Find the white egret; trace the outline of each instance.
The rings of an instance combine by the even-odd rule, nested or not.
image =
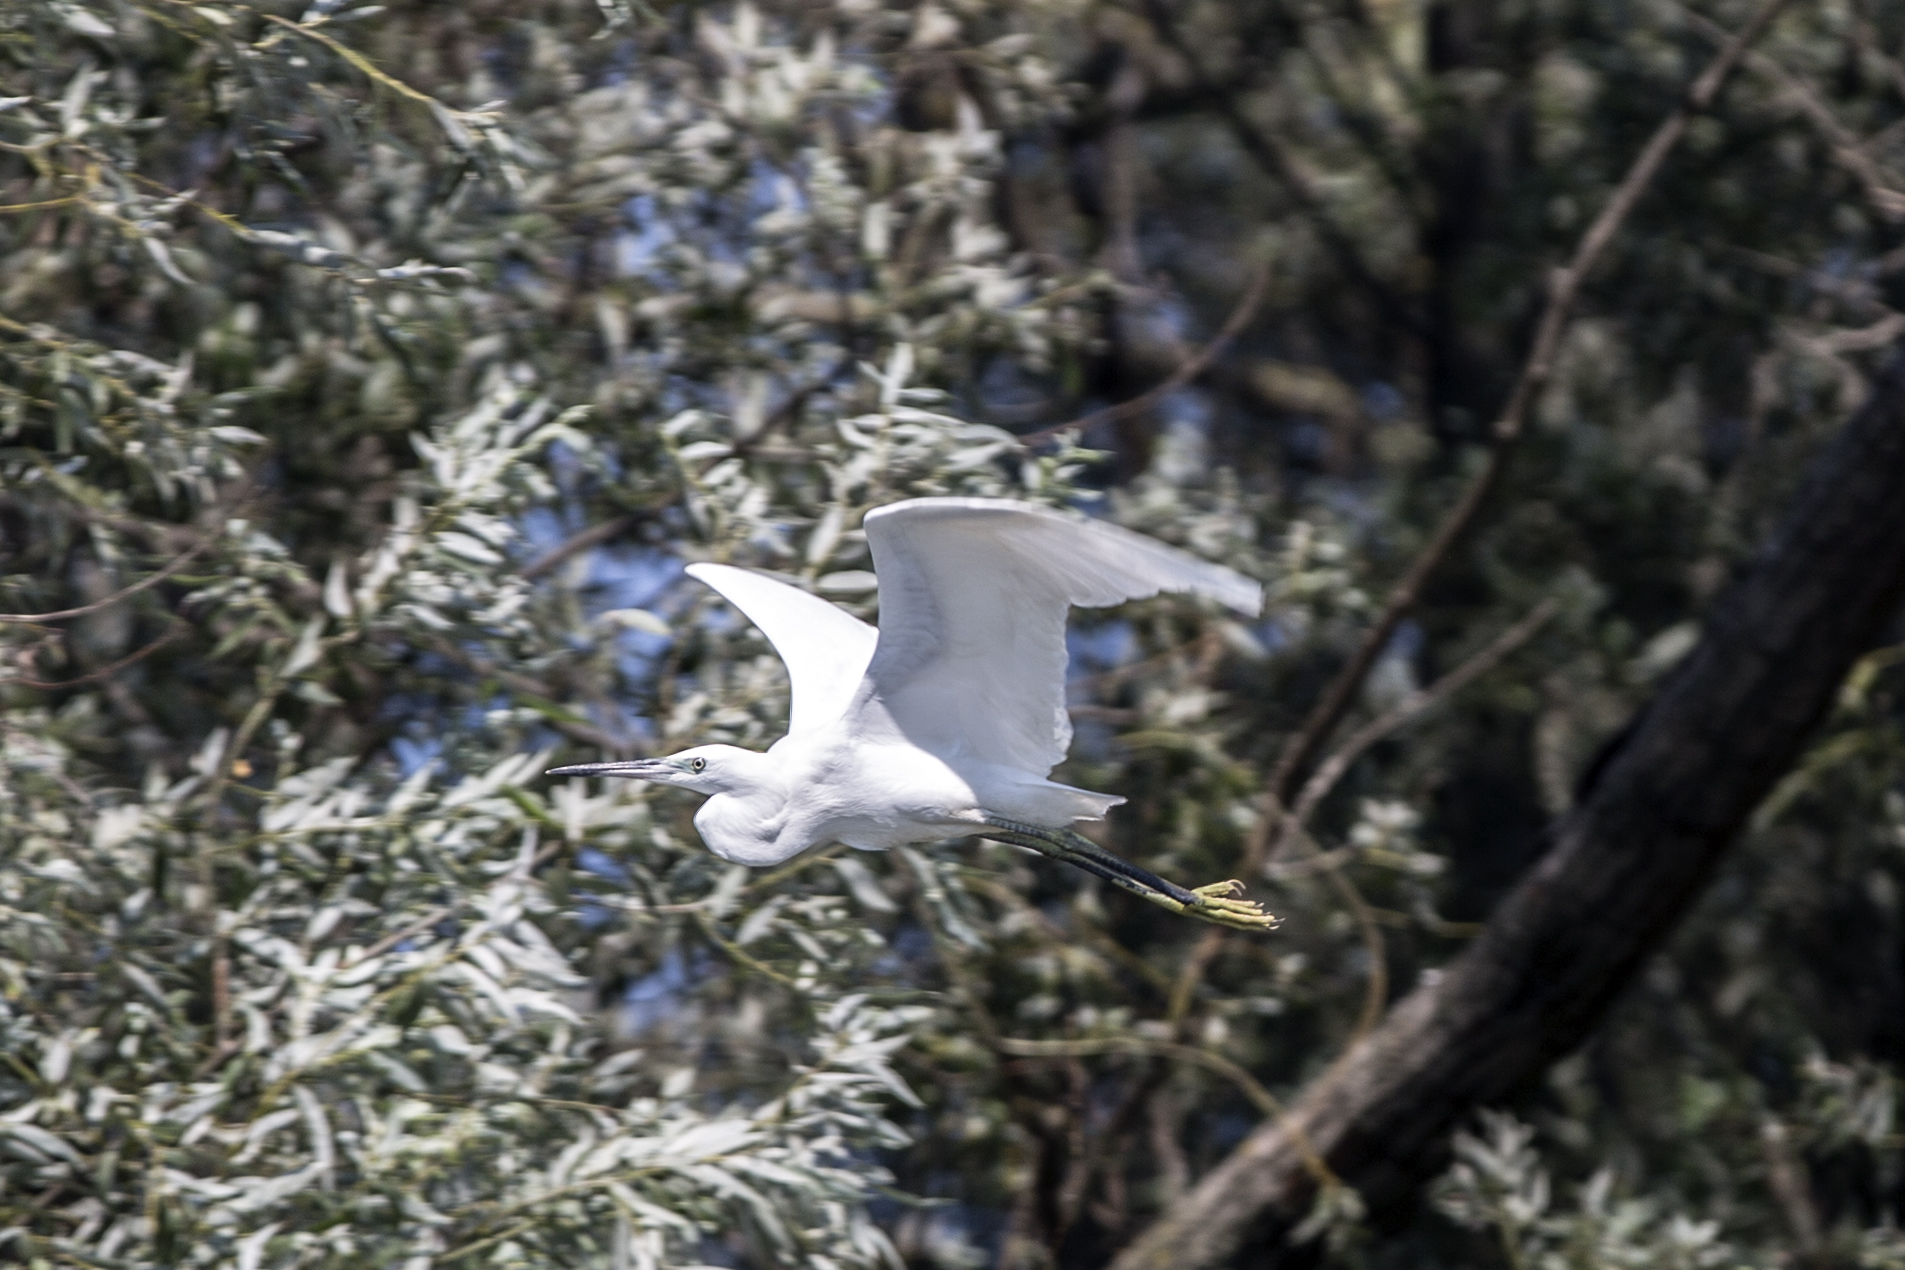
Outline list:
[[[1246,577],[1118,527],[1008,500],[942,497],[904,501],[870,512],[863,521],[880,589],[878,630],[821,598],[754,572],[706,562],[687,571],[720,593],[763,631],[787,665],[792,694],[789,732],[764,753],[707,744],[668,757],[559,767],[549,775],[632,777],[710,795],[694,819],[706,845],[718,856],[750,866],[775,865],[825,841],[870,851],[972,833],[1016,844],[1069,863],[1168,909],[1234,927],[1260,930],[1275,923],[1231,881],[1188,890],[1128,863],[1071,829],[1073,820],[1098,819],[1125,799],[1051,782],[1046,776],[1065,755],[1072,735],[1065,699],[1065,625],[1069,606],[1106,606],[1167,591],[1198,592],[1252,616],[1261,608],[1261,589]]]

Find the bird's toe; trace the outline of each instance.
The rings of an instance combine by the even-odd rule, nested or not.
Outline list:
[[[1233,879],[1194,889],[1200,903],[1186,911],[1207,921],[1244,930],[1267,930],[1279,925],[1279,919],[1263,910],[1260,903],[1235,898],[1245,890],[1242,883]]]

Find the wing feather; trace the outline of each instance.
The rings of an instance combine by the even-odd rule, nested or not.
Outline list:
[[[1261,588],[1246,577],[1113,525],[1075,518],[1015,500],[924,498],[893,504],[867,515],[865,527],[880,585],[879,641],[854,708],[858,729],[887,725],[913,743],[948,758],[964,755],[1044,776],[1065,754],[1072,735],[1065,703],[1065,625],[1069,606],[1102,607],[1167,591],[1199,592],[1252,615],[1261,610]]]
[[[874,653],[878,632],[832,603],[759,573],[717,563],[690,564],[686,571],[721,594],[763,632],[787,666],[791,687],[789,734],[811,730],[837,720],[851,703]]]

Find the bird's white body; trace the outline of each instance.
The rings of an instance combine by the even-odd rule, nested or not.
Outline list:
[[[1166,591],[1194,591],[1254,615],[1261,603],[1261,589],[1247,578],[1120,528],[1006,500],[926,497],[869,512],[864,524],[881,590],[878,630],[804,590],[753,572],[717,564],[692,564],[688,572],[718,591],[759,626],[784,658],[793,688],[789,734],[764,753],[709,745],[660,759],[556,769],[562,773],[634,776],[711,795],[694,820],[708,848],[723,858],[756,867],[777,864],[823,841],[872,850],[972,833],[998,820],[1059,831],[1079,819],[1098,819],[1123,799],[1054,783],[1046,775],[1064,757],[1072,734],[1064,697],[1065,619],[1072,605],[1105,606]]]
[[[743,790],[714,793],[696,814],[695,823],[706,845],[721,858],[752,866],[775,865],[820,842],[836,841],[861,850],[882,850],[910,843],[933,841],[983,828],[988,815],[1044,826],[1063,826],[1077,819],[1097,819],[1123,799],[1070,787],[992,764],[936,755],[907,744],[867,744],[856,739],[844,719],[812,732],[790,734],[760,756],[758,765],[724,755],[751,779]]]

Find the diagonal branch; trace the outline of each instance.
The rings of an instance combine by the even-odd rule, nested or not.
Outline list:
[[[594,525],[571,536],[524,567],[522,575],[526,580],[534,580],[552,572],[576,555],[618,537],[632,529],[640,522],[634,515],[622,515]]]
[[[1093,1038],[1048,1040],[999,1037],[995,1044],[1000,1053],[1018,1057],[1083,1057],[1119,1053],[1162,1056],[1196,1064],[1232,1082],[1264,1117],[1280,1119],[1285,1115],[1284,1105],[1238,1063],[1212,1050],[1132,1035]],[[1305,1164],[1320,1186],[1338,1186],[1342,1184],[1319,1154],[1309,1147],[1300,1127],[1292,1125],[1293,1139],[1305,1154]]]
[[[673,489],[629,512],[580,531],[536,558],[524,567],[522,576],[528,580],[535,580],[551,573],[576,555],[613,540],[634,530],[646,520],[654,519],[680,499],[680,489]],[[763,432],[773,426],[774,421],[771,417],[763,427]],[[805,399],[798,392],[793,400]],[[782,412],[789,408],[783,404]]]
[[[1411,693],[1393,709],[1358,729],[1316,769],[1298,794],[1286,822],[1299,829],[1355,761],[1372,746],[1461,691],[1531,639],[1555,615],[1558,605],[1548,599],[1462,664],[1425,689]]]
[[[1695,115],[1709,109],[1723,83],[1785,0],[1762,0],[1747,24],[1734,35],[1687,92],[1684,102],[1663,120],[1578,244],[1568,264],[1550,274],[1548,297],[1524,364],[1494,426],[1495,443],[1485,465],[1446,514],[1429,541],[1390,592],[1380,614],[1353,655],[1281,753],[1268,785],[1273,802],[1285,804],[1352,704],[1366,676],[1416,602],[1428,580],[1473,523],[1486,500],[1500,480],[1521,435],[1529,409],[1550,378],[1554,358],[1581,285],[1651,183]],[[1246,860],[1245,871],[1250,873],[1261,860]]]
[[[37,691],[51,691],[67,689],[105,680],[182,637],[189,628],[180,624],[152,642],[108,665],[69,680],[57,681],[40,681],[21,676],[0,678],[0,687],[15,686]]]
[[[1397,1206],[1444,1165],[1449,1130],[1476,1109],[1506,1096],[1583,1042],[1613,1000],[1683,916],[1766,794],[1778,783],[1835,700],[1847,672],[1881,637],[1905,598],[1905,519],[1895,513],[1905,494],[1905,348],[1877,380],[1870,400],[1820,457],[1783,525],[1736,584],[1714,605],[1696,648],[1674,669],[1590,782],[1576,808],[1551,827],[1552,848],[1492,914],[1483,932],[1441,975],[1394,1006],[1377,1029],[1305,1089],[1289,1108],[1288,1119],[1375,1211]],[[1279,1242],[1300,1221],[1315,1185],[1286,1129],[1265,1123],[1114,1261],[1112,1270],[1200,1270],[1232,1260],[1249,1245]]]
[[[1291,839],[1311,845],[1305,828],[1313,812],[1359,756],[1387,736],[1453,696],[1496,665],[1538,632],[1554,614],[1555,604],[1549,600],[1450,673],[1357,731],[1315,771],[1298,795],[1293,808],[1280,819],[1278,851]],[[1314,858],[1356,920],[1371,960],[1363,1005],[1349,1043],[1351,1047],[1378,1026],[1389,995],[1386,948],[1372,908],[1344,870],[1345,858],[1319,851]],[[1187,982],[1182,990],[1187,997],[1195,982]]]
[[[1494,427],[1495,444],[1482,471],[1470,483],[1386,599],[1380,616],[1295,735],[1286,743],[1268,782],[1269,808],[1248,837],[1239,873],[1254,877],[1292,816],[1286,809],[1404,617],[1413,609],[1425,584],[1470,527],[1507,467],[1530,409],[1551,375],[1553,360],[1585,275],[1596,265],[1696,115],[1710,108],[1724,83],[1785,1],[1761,0],[1745,26],[1731,38],[1690,87],[1683,102],[1661,122],[1576,247],[1567,265],[1550,275],[1549,294],[1526,359]],[[1179,1263],[1169,1260],[1174,1241],[1190,1240],[1194,1199],[1210,1208],[1208,1187],[1201,1186],[1118,1259],[1113,1270],[1131,1270]],[[1181,1030],[1198,981],[1225,946],[1225,934],[1208,932],[1186,960],[1173,993],[1171,1021]],[[1236,1217],[1234,1228],[1207,1231],[1211,1259],[1183,1264],[1205,1265],[1228,1256],[1242,1240],[1242,1225],[1257,1220],[1262,1203]],[[1332,1073],[1374,1042],[1367,1037],[1332,1069]],[[1234,1182],[1239,1152],[1218,1169]],[[1147,0],[1154,12],[1162,8],[1159,0]],[[1313,1088],[1326,1085],[1328,1072]]]
[[[1350,708],[1369,673],[1432,576],[1473,523],[1504,472],[1522,432],[1527,412],[1550,375],[1554,356],[1581,283],[1650,184],[1695,113],[1709,108],[1729,74],[1786,0],[1762,0],[1749,21],[1725,46],[1691,87],[1683,103],[1662,122],[1578,244],[1568,265],[1551,274],[1549,297],[1524,365],[1495,425],[1495,444],[1484,466],[1446,514],[1429,541],[1390,592],[1377,619],[1295,734],[1285,743],[1267,784],[1269,808],[1248,835],[1237,871],[1244,878],[1257,876],[1284,831],[1292,796]],[[1213,930],[1194,947],[1179,975],[1172,1021],[1181,1023],[1198,981],[1222,950],[1226,936]]]
[[[1089,413],[1076,419],[1020,435],[1017,439],[1022,445],[1032,445],[1048,440],[1065,431],[1083,431],[1097,424],[1115,422],[1149,410],[1167,395],[1201,376],[1251,321],[1268,286],[1270,267],[1267,263],[1258,269],[1222,328],[1202,349],[1183,361],[1170,376],[1142,394],[1127,401]]]
[[[154,586],[177,573],[214,543],[224,532],[223,516],[218,528],[201,533],[196,543],[175,557],[155,573],[101,599],[75,608],[36,614],[0,614],[0,624],[28,625],[77,618],[103,610]]]
[[[1871,206],[1884,219],[1895,223],[1905,219],[1905,192],[1892,187],[1880,165],[1871,157],[1866,145],[1843,124],[1807,82],[1787,70],[1776,58],[1756,51],[1748,56],[1753,71],[1776,85],[1783,97],[1800,111],[1827,142],[1835,161],[1859,181]],[[1725,30],[1698,13],[1689,12],[1689,20],[1712,41],[1725,42]]]
[[[1164,0],[1145,0],[1145,12],[1155,30],[1185,63],[1201,95],[1215,103],[1216,110],[1243,150],[1276,182],[1282,185],[1303,216],[1312,224],[1339,268],[1360,288],[1376,299],[1395,322],[1413,334],[1422,334],[1423,322],[1411,304],[1366,263],[1358,246],[1331,216],[1312,180],[1274,137],[1256,126],[1237,105],[1233,93],[1227,92],[1212,74]]]
[[[615,755],[628,755],[633,747],[630,742],[618,739],[601,729],[580,720],[568,716],[560,703],[560,694],[541,679],[508,669],[474,653],[448,638],[436,637],[430,644],[433,651],[471,672],[494,681],[514,693],[546,703],[565,713],[559,714],[544,711],[542,717],[550,727],[571,739]]]

